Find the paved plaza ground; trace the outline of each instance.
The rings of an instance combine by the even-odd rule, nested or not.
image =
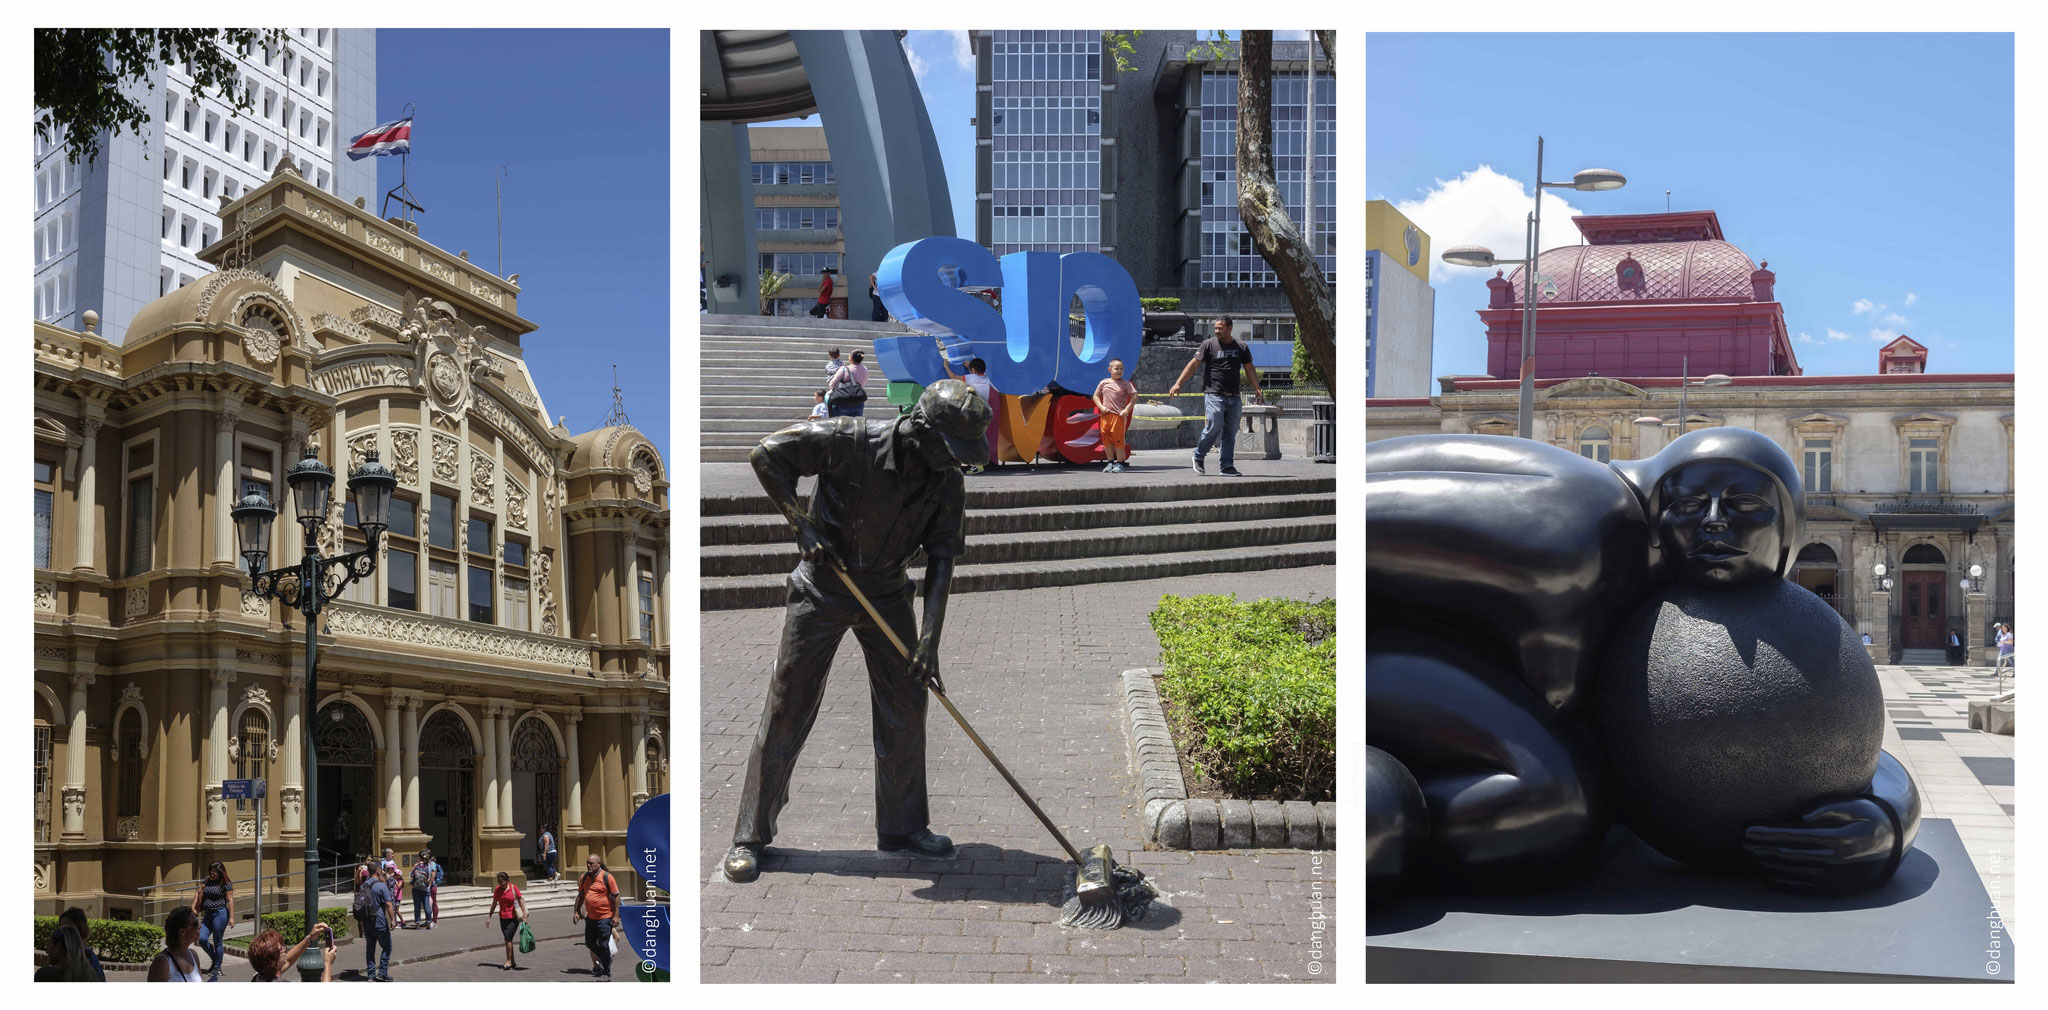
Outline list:
[[[1999,694],[1998,681],[1991,668],[1879,666],[1887,714],[1884,747],[1907,767],[1923,794],[1923,816],[1952,819],[1989,894],[2012,930],[2018,917],[2014,884],[2017,869],[2015,848],[2014,737],[1990,734],[1968,727],[1968,701]],[[2014,681],[2009,675],[2004,682],[2008,689]]]
[[[582,943],[582,924],[571,924],[568,909],[537,910],[528,918],[538,940],[535,952],[519,956],[520,971],[502,971],[503,949],[496,927],[481,916],[444,918],[435,930],[405,930],[394,933],[391,975],[396,982],[492,982],[531,981],[595,982],[589,950]],[[338,944],[334,981],[365,982],[364,949],[360,938],[351,937]],[[222,973],[222,982],[249,982],[253,974],[246,958],[229,955]],[[620,982],[632,982],[634,960],[615,957],[613,978]],[[108,982],[146,982],[145,971],[109,971]],[[288,971],[285,981],[297,981],[296,971]],[[200,953],[202,967],[207,957]]]
[[[1158,646],[1146,618],[1162,594],[1322,598],[1334,593],[1335,568],[1323,567],[955,595],[949,605],[942,672],[955,703],[1079,848],[1109,842],[1119,861],[1144,871],[1164,895],[1145,920],[1108,933],[1064,930],[1057,925],[1061,886],[1071,870],[1056,844],[936,704],[928,716],[932,828],[953,838],[959,853],[949,860],[914,859],[874,852],[871,724],[865,668],[851,635],[843,643],[759,881],[742,886],[724,882],[716,867],[730,841],[748,751],[762,707],[782,617],[779,608],[704,612],[702,626],[701,975],[705,982],[1276,981],[1333,979],[1336,930],[1335,854],[1285,850],[1202,852],[1144,852],[1117,681],[1123,669],[1158,665]]]

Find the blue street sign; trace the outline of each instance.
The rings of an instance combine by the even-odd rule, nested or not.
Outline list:
[[[252,787],[253,779],[230,779],[223,782],[223,796],[227,799],[244,799],[251,798],[254,794]]]

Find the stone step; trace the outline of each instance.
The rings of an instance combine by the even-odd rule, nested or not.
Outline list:
[[[1109,503],[1179,502],[1295,495],[1327,495],[1336,493],[1335,475],[1215,477],[1175,482],[1149,482],[1141,472],[1121,475],[1103,475],[1101,480],[1090,479],[1079,485],[1069,481],[1032,482],[1032,474],[1020,474],[1018,480],[976,483],[987,478],[972,478],[965,497],[969,511],[997,509],[1054,509]],[[774,515],[773,507],[764,493],[752,489],[737,495],[705,495],[700,501],[701,517],[743,515]],[[1046,467],[1042,470],[1084,474],[1081,467]]]
[[[1277,569],[1335,564],[1336,548],[1334,541],[1325,540],[1260,547],[1239,547],[1137,556],[1121,554],[1053,563],[1035,562],[959,566],[952,585],[953,592],[980,592],[1179,577],[1191,575]],[[701,609],[717,610],[782,606],[786,598],[786,573],[702,579]],[[922,578],[921,569],[911,570],[912,579]]]
[[[758,333],[819,334],[829,335],[837,333],[877,335],[898,334],[911,332],[900,323],[871,321],[863,319],[824,319],[807,316],[771,316],[720,314],[702,314],[697,317],[699,330],[701,334],[726,333],[754,334]],[[857,296],[865,298],[863,289]]]
[[[1947,653],[1942,649],[1903,649],[1900,655],[1900,664],[1915,666],[1942,666],[1948,664]]]
[[[780,408],[787,407],[798,408],[799,412],[808,410],[814,402],[811,396],[805,393],[766,391],[757,396],[740,393],[712,393],[699,395],[700,405],[705,407],[728,406],[754,406]],[[871,391],[870,398],[875,398]]]
[[[1139,555],[1171,556],[1183,552],[1271,546],[1334,539],[1335,516],[1326,514],[1263,521],[1252,524],[1227,521],[1148,526],[1121,526],[1074,530],[1060,529],[972,536],[959,562],[961,572],[978,566],[1060,562],[1091,558]],[[798,555],[794,543],[756,543],[701,548],[700,575],[705,578],[786,573],[796,566]]]
[[[440,910],[442,917],[482,914],[491,909],[493,886],[451,885],[439,889]],[[565,874],[561,879],[552,883],[532,878],[522,889],[529,911],[545,908],[573,907],[576,896],[575,877]],[[409,917],[412,898],[408,889],[400,909]]]
[[[908,335],[902,333],[880,334],[862,334],[858,333],[836,334],[733,333],[700,335],[696,345],[701,349],[740,350],[752,348],[775,348],[814,351],[821,356],[835,346],[841,348],[843,354],[849,354],[856,350],[872,352],[875,338]]]
[[[992,535],[1203,523],[1258,522],[1335,514],[1335,494],[1302,494],[1152,503],[1105,503],[1069,506],[1057,509],[1033,508],[971,508],[966,515],[966,532],[972,539]],[[707,516],[700,525],[700,544],[704,547],[792,543],[792,535],[786,521],[777,515]]]

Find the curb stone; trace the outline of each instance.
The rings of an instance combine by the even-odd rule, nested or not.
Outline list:
[[[1202,850],[1262,848],[1335,849],[1336,805],[1330,802],[1190,799],[1149,667],[1123,671],[1121,683],[1133,767],[1139,782],[1145,840],[1149,848]]]

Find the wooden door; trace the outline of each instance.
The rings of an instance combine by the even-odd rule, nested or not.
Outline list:
[[[1945,636],[1946,623],[1945,602],[1946,571],[1904,571],[1903,576],[1904,595],[1900,633],[1901,647],[1919,649],[1942,648],[1946,645]]]

